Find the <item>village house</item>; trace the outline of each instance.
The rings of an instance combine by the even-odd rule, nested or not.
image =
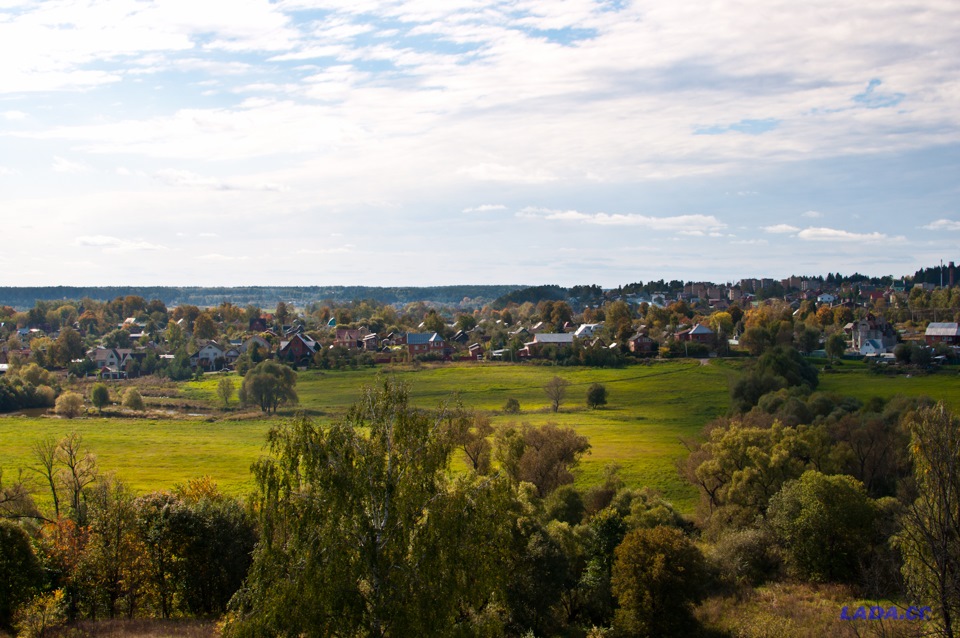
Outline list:
[[[596,331],[602,327],[602,323],[591,323],[580,325],[573,334],[577,339],[584,339],[592,337]]]
[[[261,351],[261,353],[269,353],[272,349],[271,344],[265,339],[259,335],[253,335],[245,340],[238,348],[241,353],[245,353],[252,350],[255,347]]]
[[[363,328],[355,329],[343,328],[337,328],[333,345],[336,347],[343,347],[349,350],[361,350],[364,346],[363,338],[370,334],[369,329]]]
[[[862,319],[844,325],[844,331],[848,338],[852,349],[864,355],[872,353],[881,353],[890,352],[897,345],[897,334],[895,329],[882,318],[878,318],[872,314],[868,314]]]
[[[375,352],[379,350],[379,339],[377,333],[370,333],[363,337],[362,342],[363,350],[370,352]]]
[[[430,354],[439,354],[445,356],[452,354],[452,350],[438,333],[407,333],[406,338],[407,351],[411,358],[418,356]]]
[[[111,379],[117,379],[126,378],[126,371],[130,362],[135,360],[140,361],[146,356],[146,352],[137,352],[128,348],[104,348],[98,347],[88,352],[86,357],[95,363],[96,369],[102,378]]]
[[[627,339],[628,348],[632,354],[649,354],[655,351],[656,344],[646,333],[641,331]]]
[[[534,335],[534,340],[530,342],[525,343],[523,348],[517,353],[522,357],[536,357],[544,346],[553,346],[560,347],[573,345],[575,337],[573,333],[540,333]]]
[[[950,345],[956,345],[960,344],[960,323],[952,322],[933,322],[928,325],[924,335],[924,339],[927,345],[945,344]]]
[[[300,364],[309,363],[317,352],[319,348],[318,342],[305,334],[295,333],[289,340],[281,341],[280,347],[278,353],[278,357],[282,360],[288,361]]]
[[[126,356],[133,351],[129,349],[111,348],[101,348],[99,347],[92,350],[87,353],[88,358],[94,361],[98,370],[105,367],[119,369]]]
[[[711,345],[715,342],[715,335],[714,331],[699,322],[689,329],[676,333],[675,337],[678,341],[685,342],[693,342]]]
[[[189,357],[190,366],[195,369],[200,368],[206,371],[210,371],[221,370],[227,364],[226,349],[214,341],[210,341],[203,345],[194,353]]]

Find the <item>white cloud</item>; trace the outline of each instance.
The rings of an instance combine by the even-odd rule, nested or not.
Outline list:
[[[554,181],[558,178],[542,168],[531,169],[492,163],[485,163],[461,169],[459,172],[474,179],[484,181],[495,181],[534,184],[540,184]]]
[[[243,261],[248,258],[245,256],[240,256],[226,255],[219,253],[211,253],[198,256],[195,258],[201,261],[210,262],[224,262]]]
[[[657,217],[635,214],[584,213],[573,210],[556,210],[533,207],[527,207],[517,213],[517,217],[532,218],[540,218],[553,221],[566,221],[579,222],[604,226],[634,226],[648,228],[654,230],[695,232],[700,233],[725,228],[726,224],[711,215],[683,215],[667,217]]]
[[[808,218],[820,218],[823,216],[820,212],[812,210],[810,210],[803,213],[802,216]]]
[[[77,162],[65,159],[64,157],[55,156],[53,160],[52,169],[54,172],[63,173],[81,173],[89,171],[90,167],[82,163]]]
[[[202,176],[188,171],[172,169],[157,171],[155,177],[162,182],[170,186],[229,191],[231,190],[270,191],[282,192],[288,189],[280,184],[229,180]]]
[[[836,229],[821,227],[809,227],[798,232],[798,238],[809,241],[833,241],[873,243],[887,241],[900,241],[904,239],[903,237],[891,237],[882,233],[877,232],[871,233],[857,233]]]
[[[14,121],[19,121],[27,119],[27,114],[21,111],[13,110],[2,112],[2,117],[7,120]]]
[[[103,235],[94,235],[92,236],[81,236],[76,238],[74,245],[82,247],[101,248],[107,251],[114,252],[151,251],[155,251],[168,250],[168,248],[159,244],[155,244],[141,240],[132,240]]]
[[[0,176],[12,176],[18,174],[17,171],[4,166],[0,166]]]
[[[746,239],[742,240],[734,240],[729,243],[736,245],[755,245],[760,246],[769,244],[768,240],[762,239]]]
[[[779,224],[763,227],[763,231],[764,230],[769,233],[781,234],[794,233],[799,231],[800,229],[797,227],[786,224]]]
[[[354,250],[355,246],[351,244],[346,244],[340,247],[326,248],[304,249],[297,250],[297,254],[304,255],[317,255],[340,254],[348,253]]]
[[[928,230],[939,230],[956,231],[960,230],[960,221],[958,221],[947,219],[940,219],[923,226],[921,228]]]
[[[498,204],[485,204],[477,206],[463,209],[462,213],[482,213],[502,211],[508,208],[504,205]]]

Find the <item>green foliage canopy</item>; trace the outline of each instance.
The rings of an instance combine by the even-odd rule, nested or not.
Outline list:
[[[0,520],[0,629],[10,630],[14,612],[19,604],[27,601],[42,582],[43,576],[40,566],[31,546],[28,535],[21,527],[12,523]]]
[[[302,417],[274,428],[267,437],[271,455],[254,465],[257,484],[255,508],[259,514],[262,533],[244,594],[236,600],[234,613],[226,627],[224,636],[295,635],[305,636],[358,635],[381,636],[451,635],[502,591],[511,533],[512,492],[504,479],[462,474],[452,478],[448,470],[454,442],[443,417],[411,408],[405,386],[380,380],[375,387],[368,387],[346,417],[329,427],[320,427]]]
[[[613,625],[624,635],[639,636],[656,636],[691,635],[695,622],[692,616],[692,604],[700,599],[706,574],[704,559],[698,548],[677,529],[663,526],[650,529],[638,529],[628,533],[616,550],[616,557],[612,574],[612,587],[619,604]]]
[[[768,520],[784,544],[790,562],[804,577],[817,581],[854,581],[859,573],[860,556],[867,554],[875,536],[874,528],[878,513],[877,505],[867,495],[862,483],[847,475],[828,476],[816,471],[807,471],[797,480],[787,482],[769,503]]]
[[[246,374],[241,389],[241,402],[258,405],[263,412],[275,412],[280,405],[286,403],[295,404],[299,401],[295,388],[297,376],[296,372],[287,366],[271,360],[267,360],[260,363]]]

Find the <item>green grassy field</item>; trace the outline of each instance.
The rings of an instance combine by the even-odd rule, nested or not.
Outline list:
[[[615,370],[499,364],[430,366],[381,370],[410,385],[413,404],[433,408],[457,394],[466,408],[490,411],[495,425],[510,422],[538,424],[551,422],[573,427],[589,438],[593,450],[581,462],[577,485],[586,486],[600,482],[605,466],[614,461],[628,486],[654,486],[684,511],[692,510],[696,493],[678,477],[674,463],[686,453],[680,439],[695,437],[705,423],[728,410],[729,380],[741,362],[712,361],[702,366],[696,361],[658,362]],[[210,404],[211,410],[202,414],[142,419],[117,417],[68,420],[43,416],[10,416],[0,418],[0,467],[9,475],[33,463],[30,448],[36,440],[48,436],[61,437],[72,431],[80,432],[104,471],[113,471],[138,491],[167,489],[190,478],[209,474],[230,494],[243,494],[253,486],[249,466],[262,453],[264,436],[274,420],[255,415],[215,411],[217,375],[209,375],[204,380],[181,385],[181,399],[191,406]],[[861,365],[846,362],[837,371],[821,375],[821,389],[860,397],[928,394],[960,409],[960,377],[953,371],[922,377],[884,377],[871,374]],[[338,418],[356,399],[362,386],[373,381],[378,370],[364,370],[300,373],[298,387],[302,409],[320,421]],[[560,413],[551,413],[542,386],[555,374],[571,382]],[[608,386],[608,406],[590,411],[584,406],[587,387],[596,381]],[[516,416],[499,413],[508,397],[518,399],[522,412]]]
[[[935,374],[915,376],[897,375],[882,375],[871,373],[867,365],[860,362],[845,361],[842,365],[827,372],[821,372],[819,389],[851,396],[864,400],[877,396],[887,399],[897,395],[912,397],[926,396],[943,401],[954,410],[960,409],[960,376],[956,367],[947,367]]]
[[[693,491],[678,478],[673,462],[685,452],[679,439],[695,436],[705,422],[727,410],[729,369],[722,365],[703,366],[690,361],[660,363],[615,370],[499,365],[425,366],[419,369],[399,368],[382,371],[410,385],[413,404],[433,408],[456,395],[467,408],[491,411],[495,425],[506,422],[553,423],[572,426],[589,438],[593,449],[582,461],[577,484],[588,485],[598,482],[606,465],[614,461],[621,466],[621,476],[630,486],[652,485],[685,509],[692,507]],[[240,494],[253,487],[248,467],[262,452],[262,443],[272,420],[261,418],[236,420],[213,413],[194,417],[143,419],[119,418],[84,418],[71,421],[42,416],[0,418],[0,464],[8,473],[32,463],[30,448],[37,439],[49,436],[60,437],[74,430],[81,433],[90,449],[97,454],[101,469],[115,472],[137,490],[165,489],[195,476],[210,475],[229,493]],[[374,381],[377,370],[300,373],[298,387],[302,408],[315,419],[336,419],[358,398],[361,387]],[[199,382],[183,383],[181,396],[192,405],[206,401],[215,406],[218,377],[212,375]],[[560,413],[551,413],[542,387],[555,374],[571,382]],[[587,387],[594,382],[604,383],[610,392],[607,407],[590,411],[584,406]],[[498,414],[504,403],[510,397],[518,399],[522,412],[517,415]]]

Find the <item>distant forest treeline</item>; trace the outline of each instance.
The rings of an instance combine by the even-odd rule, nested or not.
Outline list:
[[[270,309],[279,301],[304,306],[310,303],[328,300],[339,302],[366,299],[388,304],[402,304],[420,301],[447,304],[458,304],[465,299],[470,299],[469,305],[481,306],[522,287],[518,285],[457,285],[452,286],[412,287],[324,286],[256,286],[232,287],[114,286],[77,287],[69,286],[21,287],[0,287],[0,303],[21,310],[30,308],[39,300],[77,300],[85,298],[102,301],[133,295],[149,299],[159,299],[170,307],[189,304],[202,307],[215,306],[226,301],[243,307],[249,304]]]
[[[420,302],[481,307],[488,304],[500,309],[511,303],[517,303],[576,299],[586,305],[603,299],[603,289],[596,285],[580,285],[567,288],[556,285],[525,286],[521,285],[455,285],[422,287],[324,286],[251,286],[229,287],[117,286],[74,287],[70,286],[18,287],[0,286],[0,304],[23,310],[33,307],[37,301],[94,299],[100,302],[133,295],[149,300],[158,299],[170,307],[189,304],[208,308],[226,302],[241,306],[252,305],[268,309],[280,301],[302,307],[312,303],[325,301],[342,302],[370,300],[386,304],[402,304]],[[668,281],[661,279],[645,283],[639,282],[618,287],[617,292],[624,294],[644,292],[670,292],[682,290],[685,282],[681,280]],[[894,281],[893,276],[873,277],[860,274],[843,275],[839,273],[809,278],[836,285],[845,282],[856,284],[891,285]],[[947,284],[951,282],[949,265],[920,268],[912,277],[912,283]],[[955,271],[953,284],[960,283],[960,271]]]

